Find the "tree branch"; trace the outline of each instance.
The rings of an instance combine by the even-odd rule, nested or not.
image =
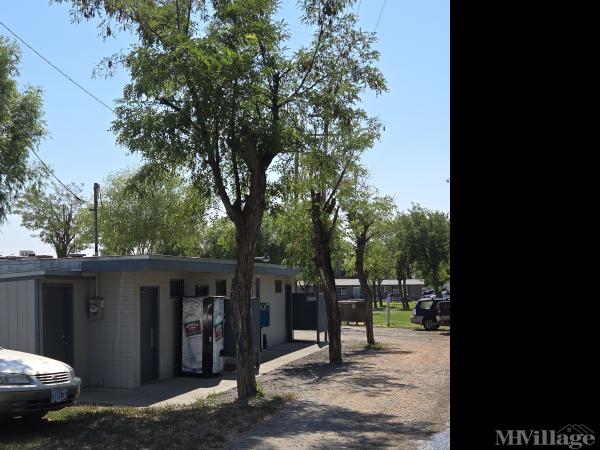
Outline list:
[[[341,204],[340,206],[339,203],[335,211],[334,216],[332,220],[332,224],[329,230],[329,234],[331,235],[332,234],[335,227],[337,221],[340,208]]]
[[[292,94],[279,105],[281,107],[293,100],[299,93],[304,85],[307,79],[315,64],[318,52],[321,45],[321,42],[325,29],[324,25],[325,21],[322,21],[317,39],[310,63],[303,76],[300,83]]]
[[[333,188],[328,198],[325,203],[325,208],[327,208],[329,204],[332,200],[339,187],[348,168],[350,163],[351,162],[347,161],[344,166],[344,167]]]
[[[159,104],[171,107],[171,108],[177,112],[181,112],[183,110],[172,101],[174,100],[168,99],[165,97],[160,97],[156,100],[158,100]]]

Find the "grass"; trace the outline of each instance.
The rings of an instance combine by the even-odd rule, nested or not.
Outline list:
[[[412,315],[412,311],[417,301],[409,301],[410,310],[403,310],[401,302],[396,302],[392,301],[390,305],[390,327],[393,328],[418,329],[424,329],[421,325],[414,324],[410,322],[410,318]],[[385,301],[383,301],[384,307],[377,307],[373,309],[373,321],[375,327],[387,327],[387,305]],[[450,326],[444,326],[439,328],[442,330],[449,330]],[[358,326],[363,326],[362,324]]]
[[[364,346],[364,350],[384,350],[386,347],[383,345],[379,343],[374,343],[376,344],[368,344]]]
[[[153,448],[157,449],[172,448],[219,448],[230,438],[248,430],[282,407],[292,397],[288,395],[268,396],[264,394],[245,402],[234,400],[225,400],[223,394],[215,394],[188,406],[173,406],[156,408],[112,407],[80,405],[49,413],[46,420],[30,423],[17,419],[0,423],[0,449],[57,448]]]

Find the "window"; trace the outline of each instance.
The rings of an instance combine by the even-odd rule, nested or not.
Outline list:
[[[429,310],[431,307],[433,303],[434,302],[430,300],[428,301],[423,301],[419,302],[419,306],[418,304],[419,309]]]
[[[184,295],[184,280],[170,280],[170,297],[173,298],[182,298]]]
[[[398,286],[393,286],[392,289],[392,293],[399,293],[399,291]]]
[[[282,281],[280,280],[275,280],[275,293],[281,293],[282,291]]]
[[[195,296],[198,297],[204,297],[209,296],[209,286],[207,285],[195,285]]]
[[[357,299],[362,297],[361,287],[352,287],[352,296]]]
[[[226,296],[226,280],[216,280],[216,294],[214,295],[221,296]]]

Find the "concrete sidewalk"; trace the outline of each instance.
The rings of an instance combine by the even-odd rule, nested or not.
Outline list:
[[[222,376],[211,378],[179,377],[147,383],[138,388],[132,389],[101,387],[88,387],[82,388],[79,403],[100,405],[145,407],[150,406],[183,405],[192,403],[213,393],[223,392],[236,387],[236,372],[224,372]],[[261,352],[261,363],[258,377],[302,357],[309,355],[321,349],[318,345],[308,342],[291,342],[279,345]]]

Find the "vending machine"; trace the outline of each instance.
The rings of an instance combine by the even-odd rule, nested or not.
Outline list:
[[[223,368],[224,329],[224,297],[184,297],[182,307],[182,373],[187,374],[201,374],[205,376],[220,374]]]

